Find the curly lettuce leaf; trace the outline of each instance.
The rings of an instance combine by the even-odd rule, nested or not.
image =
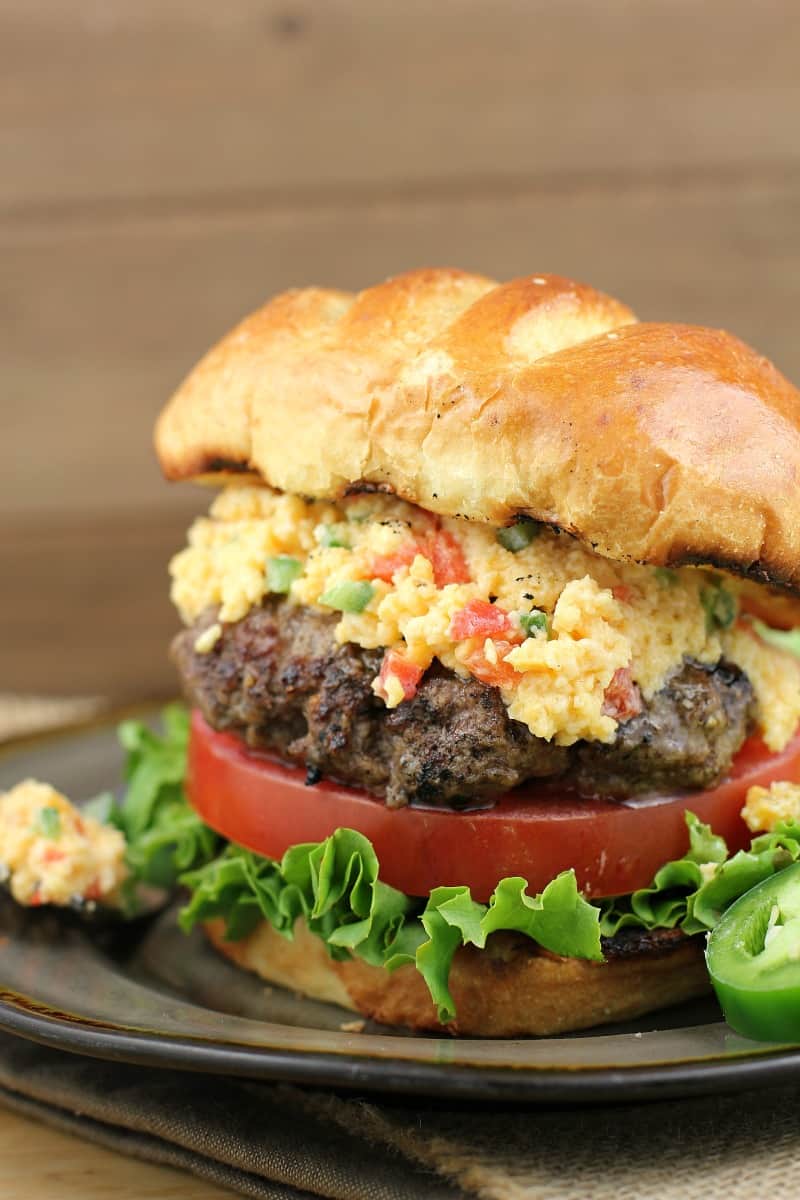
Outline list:
[[[421,936],[413,958],[414,964],[424,980],[436,1006],[439,1019],[443,1024],[456,1016],[455,1004],[449,988],[449,975],[455,953],[460,945],[470,944],[483,948],[486,935],[482,929],[482,921],[487,911],[487,907],[472,900],[469,889],[463,886],[453,887],[440,887],[433,890],[418,920],[426,936],[425,941]],[[394,965],[400,965],[396,958]]]
[[[527,881],[518,877],[504,879],[499,883],[490,903],[490,907],[482,924],[484,935],[499,929],[516,930],[528,936],[545,948],[558,955],[602,960],[597,911],[579,892],[574,870],[563,872],[548,884],[540,895],[531,897],[527,892]]]
[[[370,841],[354,830],[340,829],[320,843],[294,845],[278,863],[223,841],[199,819],[187,803],[183,789],[188,739],[188,714],[177,704],[164,711],[161,734],[140,722],[128,721],[119,730],[126,752],[127,797],[119,806],[108,793],[95,801],[94,815],[121,828],[128,842],[128,860],[135,879],[168,888],[179,881],[191,890],[180,918],[184,930],[213,917],[223,918],[228,939],[241,939],[263,919],[289,939],[300,916],[337,960],[354,956],[391,970],[410,963],[422,974],[443,1023],[454,1019],[455,1007],[449,987],[451,964],[460,945],[483,949],[492,932],[519,932],[557,955],[602,960],[602,937],[611,937],[627,927],[680,929],[689,936],[712,929],[728,906],[756,884],[800,858],[800,824],[786,824],[753,839],[750,849],[729,856],[726,843],[690,812],[685,813],[690,845],[683,858],[664,864],[649,886],[626,896],[590,903],[579,892],[574,872],[563,872],[538,895],[529,894],[526,880],[515,876],[501,880],[487,905],[474,901],[467,886],[438,887],[424,900],[409,897],[381,881],[379,862]]]
[[[425,980],[437,1008],[440,1021],[452,1020],[455,1015],[455,1005],[448,986],[450,966],[457,946],[471,944],[482,950],[490,933],[505,931],[518,931],[552,952],[570,957],[602,960],[598,910],[579,895],[574,871],[562,873],[539,894],[532,897],[527,891],[527,882],[521,878],[506,878],[499,883],[487,906],[472,901],[468,887],[438,888],[433,891],[420,919],[429,939],[420,945],[415,956],[415,964]]]
[[[752,623],[754,628],[761,638],[780,649],[795,656],[800,657],[800,628],[795,628],[788,630],[774,629],[758,619],[753,619]]]
[[[685,857],[667,864],[658,871],[652,884],[629,895],[602,901],[600,926],[603,936],[613,936],[624,928],[634,926],[650,930],[660,928],[679,928],[689,936],[712,929],[726,909],[750,888],[800,858],[800,824],[779,824],[774,831],[754,838],[749,850],[738,852],[729,858],[724,840],[717,836],[691,812],[685,815],[690,837],[690,848]]]
[[[197,923],[223,917],[228,939],[244,937],[263,916],[281,935],[292,939],[296,918],[303,916],[310,930],[322,938],[332,958],[358,957],[391,970],[412,963],[424,978],[443,1024],[455,1017],[455,1007],[448,985],[452,959],[459,946],[470,944],[483,949],[488,935],[499,930],[520,931],[556,953],[601,960],[599,912],[579,895],[573,871],[563,873],[537,897],[526,894],[524,880],[504,880],[486,906],[473,900],[467,887],[436,887],[426,902],[411,898],[380,881],[378,861],[371,843],[355,830],[339,829],[321,843],[292,846],[278,864],[230,844],[218,858],[180,877],[192,894],[179,919],[186,932]]]
[[[97,807],[94,815],[118,827],[126,837],[127,861],[133,875],[138,881],[167,889],[175,885],[179,874],[212,859],[219,850],[220,839],[189,806],[184,791],[190,716],[184,706],[176,704],[165,708],[161,716],[162,732],[158,733],[142,721],[128,720],[119,725],[118,736],[126,755],[124,774],[127,784],[122,804],[116,804],[112,796],[104,795],[91,802]]]
[[[151,826],[157,809],[167,801],[180,801],[183,797],[183,782],[186,770],[186,756],[189,729],[187,712],[182,706],[174,705],[165,709],[162,715],[164,733],[160,736],[142,721],[130,720],[123,722],[118,729],[119,740],[126,753],[124,770],[127,786],[122,815],[126,836],[133,838]]]

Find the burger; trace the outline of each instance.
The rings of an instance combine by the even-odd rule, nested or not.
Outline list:
[[[547,274],[504,283],[452,269],[411,271],[359,293],[308,287],[281,294],[236,327],[192,371],[157,421],[156,448],[166,478],[211,484],[218,492],[171,565],[173,599],[184,625],[171,651],[191,713],[185,795],[206,849],[186,855],[184,926],[202,925],[218,951],[265,979],[391,1024],[485,1036],[550,1034],[628,1018],[705,992],[704,936],[736,897],[786,863],[789,826],[800,814],[800,663],[791,631],[800,620],[800,394],[770,363],[726,332],[684,325],[639,323],[627,306],[585,285]]]

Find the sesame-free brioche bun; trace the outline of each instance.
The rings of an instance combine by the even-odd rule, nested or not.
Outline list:
[[[639,323],[627,306],[591,288],[556,276],[531,276],[503,284],[455,270],[427,269],[407,273],[357,294],[313,288],[285,292],[251,315],[206,355],[175,394],[157,424],[156,445],[164,471],[170,479],[226,478],[231,470],[254,476],[281,490],[330,499],[357,489],[383,489],[438,513],[504,525],[522,513],[565,530],[607,557],[659,565],[705,563],[800,592],[800,394],[768,361],[726,332],[685,325]]]
[[[494,933],[483,950],[463,946],[456,951],[448,983],[457,1008],[457,1019],[445,1028],[453,1033],[483,1037],[547,1036],[624,1020],[705,994],[710,988],[701,942],[672,931],[643,937],[630,953],[611,955],[604,963],[554,956],[521,935]],[[418,1029],[442,1029],[423,978],[413,966],[404,966],[392,973],[356,958],[340,961],[331,959],[322,940],[312,934],[300,918],[290,942],[265,921],[239,941],[225,941],[223,920],[206,922],[205,931],[215,947],[240,966],[270,982],[340,1006],[383,1023]]]

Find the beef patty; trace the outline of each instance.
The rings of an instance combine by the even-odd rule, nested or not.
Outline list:
[[[510,718],[498,690],[473,679],[463,679],[436,663],[427,671],[414,698],[389,711],[370,689],[380,667],[383,653],[335,643],[333,633],[338,617],[271,598],[236,624],[226,625],[213,651],[200,655],[193,650],[198,634],[215,619],[211,613],[175,638],[171,651],[188,699],[214,728],[238,733],[252,747],[271,751],[284,760],[306,766],[311,780],[323,775],[385,797],[387,805],[397,807],[412,802],[460,807],[483,802],[533,778],[562,776],[584,793],[623,796],[654,790],[709,787],[722,777],[747,733],[754,696],[747,678],[734,666],[722,663],[713,668],[687,661],[637,717],[621,725],[614,744],[583,742],[566,749],[533,736],[525,725]]]

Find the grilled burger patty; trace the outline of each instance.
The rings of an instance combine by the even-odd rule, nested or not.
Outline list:
[[[383,653],[334,643],[333,631],[339,617],[272,598],[237,623],[226,626],[211,652],[200,654],[193,648],[199,634],[216,619],[212,612],[175,638],[171,651],[188,699],[215,729],[237,732],[251,747],[268,750],[287,761],[306,766],[312,779],[321,775],[380,794],[392,808],[412,802],[458,806],[491,798],[531,778],[562,776],[585,793],[624,796],[653,790],[707,788],[720,780],[746,736],[752,715],[753,691],[744,673],[727,662],[711,668],[688,660],[638,716],[620,725],[614,743],[580,742],[565,748],[534,737],[525,725],[510,718],[498,690],[434,664],[425,675],[414,698],[389,711],[370,687],[380,668]]]

